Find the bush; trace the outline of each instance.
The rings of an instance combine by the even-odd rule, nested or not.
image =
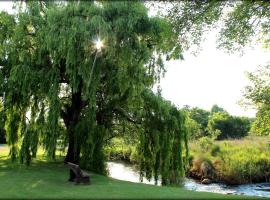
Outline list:
[[[221,149],[220,151],[220,146],[216,144],[214,144],[211,149],[211,155],[215,157],[216,156],[217,156],[219,152],[220,154]]]
[[[212,114],[209,119],[207,128],[208,132],[219,140],[231,138],[240,138],[242,137],[247,136],[251,126],[251,121],[249,118],[243,117],[232,116],[227,113],[224,113],[218,112]]]
[[[208,137],[205,136],[199,139],[199,145],[201,149],[201,151],[205,153],[205,152],[209,151],[212,147],[213,145],[213,141],[214,143],[213,139],[212,139]]]

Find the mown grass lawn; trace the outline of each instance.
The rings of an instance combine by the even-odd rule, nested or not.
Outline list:
[[[7,158],[7,151],[2,148],[0,151],[0,198],[3,199],[79,199],[246,199],[246,196],[224,195],[211,193],[190,191],[177,187],[163,187],[123,181],[118,180],[95,174],[91,174],[91,185],[75,185],[67,181],[69,173],[68,169],[61,161],[55,162],[51,162],[41,158],[41,156],[28,167],[22,165],[11,163]]]

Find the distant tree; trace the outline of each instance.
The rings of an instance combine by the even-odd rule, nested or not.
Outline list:
[[[187,130],[188,134],[188,138],[192,140],[202,137],[203,133],[203,131],[200,124],[198,123],[193,119],[189,117],[187,117],[186,122]]]
[[[215,104],[216,105],[213,105],[211,109],[211,113],[222,112],[228,112],[226,110],[221,107],[219,107],[219,106]]]
[[[240,138],[248,135],[251,127],[252,119],[248,118],[249,117],[244,117],[232,116],[231,119],[232,126],[233,132],[230,137],[235,138]]]
[[[212,137],[220,139],[221,138],[229,138],[229,134],[230,135],[232,130],[231,129],[230,118],[229,114],[220,112],[215,112],[217,113],[213,113],[209,118],[207,129],[209,133]]]
[[[231,116],[227,113],[221,112],[217,112],[212,114],[209,118],[207,129],[210,135],[215,138],[221,140],[221,139],[234,138],[239,138],[243,137],[247,135],[250,129],[251,123],[249,118],[243,117]]]
[[[201,131],[202,135],[202,136],[207,135],[207,133],[206,128],[208,123],[208,119],[210,115],[210,112],[200,108],[196,107],[191,109],[190,109],[189,113],[189,117],[197,122],[200,126]]]
[[[253,123],[252,122],[251,131],[249,131],[253,134],[258,135],[270,135],[270,107],[268,106],[259,106],[261,107],[257,108],[258,110],[256,114],[256,117]]]

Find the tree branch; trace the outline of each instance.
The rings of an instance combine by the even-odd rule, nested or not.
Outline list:
[[[123,117],[128,121],[135,124],[141,124],[141,121],[134,120],[132,117],[121,108],[119,107],[117,107],[113,109],[113,112],[116,114],[118,114]]]

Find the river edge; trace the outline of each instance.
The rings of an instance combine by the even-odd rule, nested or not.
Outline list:
[[[210,192],[224,194],[228,194],[244,195],[251,196],[266,197],[270,198],[270,182],[264,183],[245,184],[237,185],[229,185],[222,183],[218,183],[202,184],[197,180],[189,178],[184,178],[183,181],[182,187],[188,190],[203,192]],[[108,161],[107,164],[108,166],[109,176],[116,179],[133,182],[140,183],[139,174],[139,170],[133,165],[124,161]],[[155,185],[155,181],[153,179],[149,181],[144,178],[142,183]],[[159,180],[157,186],[161,186],[161,182]]]

